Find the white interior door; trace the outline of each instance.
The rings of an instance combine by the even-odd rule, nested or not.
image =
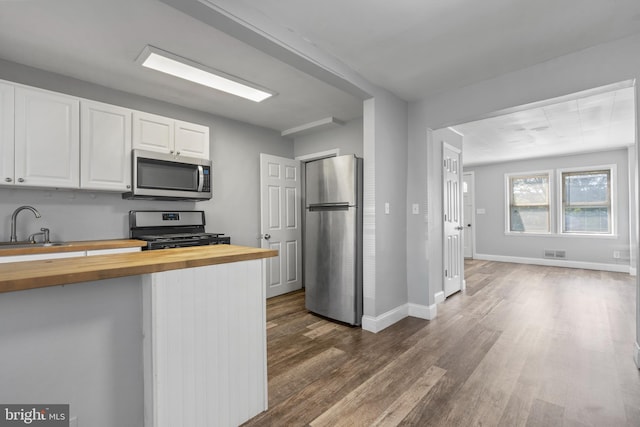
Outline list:
[[[461,151],[443,141],[443,217],[444,225],[443,248],[444,274],[444,292],[446,297],[462,289],[463,275],[463,264],[462,225],[462,198],[460,189],[462,169],[461,160]]]
[[[278,250],[279,256],[266,259],[265,280],[266,294],[267,298],[279,295],[302,288],[301,236],[302,232],[301,223],[301,188],[300,161],[260,153],[261,223],[261,247]]]
[[[463,173],[463,213],[464,233],[463,237],[464,247],[464,258],[473,258],[474,218],[474,210],[473,206],[474,194],[474,173]]]

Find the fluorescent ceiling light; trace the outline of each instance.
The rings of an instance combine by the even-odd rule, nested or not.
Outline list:
[[[197,63],[151,46],[146,46],[136,61],[145,67],[149,68],[221,91],[251,100],[256,102],[260,102],[276,94],[251,83],[217,70],[212,69]]]

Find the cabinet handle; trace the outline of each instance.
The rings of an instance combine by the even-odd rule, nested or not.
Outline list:
[[[25,181],[24,178],[18,178],[18,182],[22,183],[23,182]]]
[[[126,185],[126,188],[129,189],[131,188],[131,185]]]
[[[170,154],[173,154],[174,152],[174,150],[170,150]]]
[[[12,178],[8,177],[6,179],[5,177],[5,182],[12,182]]]
[[[180,155],[180,151],[178,151],[177,150],[176,155]]]

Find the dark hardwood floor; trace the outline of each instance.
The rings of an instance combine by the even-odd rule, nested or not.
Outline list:
[[[465,264],[467,288],[465,292],[454,295],[438,306],[438,317],[431,321],[407,318],[377,334],[330,322],[309,313],[304,308],[304,292],[297,292],[267,300],[269,410],[246,422],[249,426],[640,426],[640,374],[632,359],[635,331],[635,279],[627,274],[469,260]]]

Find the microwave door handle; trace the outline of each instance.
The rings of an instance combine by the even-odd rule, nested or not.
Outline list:
[[[204,182],[204,173],[202,164],[197,166],[198,170],[198,177],[199,175],[198,182],[198,187],[197,191],[200,192],[204,191],[203,190]]]

